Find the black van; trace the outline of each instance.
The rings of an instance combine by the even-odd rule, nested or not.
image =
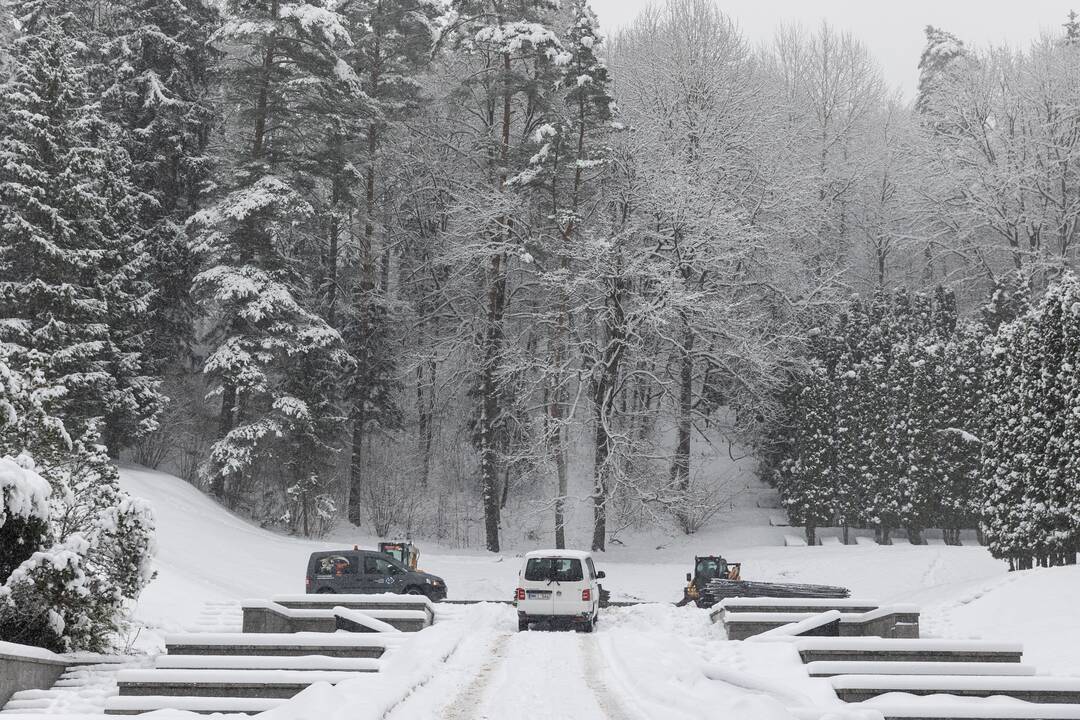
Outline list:
[[[381,552],[354,549],[342,551],[324,551],[312,553],[309,559],[306,577],[306,593],[311,594],[337,593],[342,594],[364,594],[389,593],[423,595],[433,600],[446,599],[447,588],[444,580],[428,573],[412,570],[395,559]]]

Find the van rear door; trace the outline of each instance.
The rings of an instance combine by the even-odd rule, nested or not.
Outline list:
[[[591,601],[582,601],[582,590],[589,588],[589,582],[586,576],[587,570],[580,559],[574,558],[556,558],[553,565],[553,585],[555,589],[553,608],[553,613],[562,616],[568,616],[579,615],[590,607]]]
[[[549,616],[554,614],[554,601],[555,591],[554,584],[551,580],[553,558],[529,558],[526,563],[523,580],[523,586],[526,596],[523,603],[519,601],[519,609],[529,615],[540,616]]]

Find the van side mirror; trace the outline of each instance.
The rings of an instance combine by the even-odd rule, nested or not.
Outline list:
[[[693,578],[691,573],[687,573],[686,576],[686,581],[688,582],[692,582]]]
[[[606,575],[604,571],[598,571],[596,575],[597,579],[603,579],[607,576]]]

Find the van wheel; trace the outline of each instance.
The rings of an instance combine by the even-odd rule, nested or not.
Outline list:
[[[530,622],[526,619],[520,618],[518,620],[518,631],[520,632],[524,631],[528,631]]]
[[[336,592],[333,588],[323,587],[318,590],[316,594],[336,594]]]
[[[587,633],[591,633],[594,631],[595,623],[594,619],[591,619],[584,623],[579,626],[580,632]]]

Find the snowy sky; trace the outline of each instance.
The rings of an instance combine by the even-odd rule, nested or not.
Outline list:
[[[724,12],[735,19],[748,37],[756,41],[769,41],[776,23],[783,21],[795,21],[815,26],[823,19],[838,28],[852,31],[868,46],[878,60],[889,83],[902,89],[908,99],[914,95],[917,79],[917,65],[924,41],[923,28],[929,23],[954,33],[971,47],[1004,41],[1014,44],[1026,44],[1045,30],[1058,31],[1071,7],[1080,12],[1080,0],[715,0]],[[610,33],[630,21],[650,0],[591,0],[604,30]]]

